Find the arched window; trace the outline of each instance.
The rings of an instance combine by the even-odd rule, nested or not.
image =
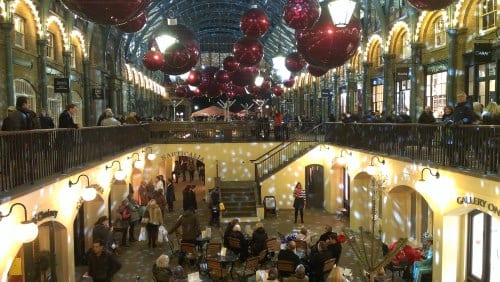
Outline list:
[[[83,112],[82,114],[83,106],[82,108],[83,104],[82,99],[78,92],[74,91],[71,92],[72,98],[72,103],[76,105],[77,111],[76,115],[74,116],[73,117],[73,121],[78,124],[81,125],[82,125],[82,120]]]
[[[48,86],[47,87],[48,106],[47,113],[48,115],[53,118],[56,127],[58,127],[58,118],[60,114],[63,110],[62,99],[61,95],[57,93],[54,93],[54,89],[52,85]]]
[[[14,93],[16,100],[18,96],[26,96],[28,99],[28,101],[31,105],[31,109],[36,112],[36,93],[34,89],[31,84],[29,84],[26,80],[20,79],[15,79],[14,82]]]
[[[480,18],[479,16],[480,22],[480,30],[483,31],[496,27],[497,7],[497,0],[482,0],[480,4],[480,12],[479,10]]]
[[[439,17],[434,23],[434,44],[435,48],[437,48],[442,47],[446,45],[446,28],[445,23],[442,17]]]
[[[406,32],[402,38],[403,42],[402,51],[402,60],[407,59],[411,57],[411,46],[410,37],[408,32]]]

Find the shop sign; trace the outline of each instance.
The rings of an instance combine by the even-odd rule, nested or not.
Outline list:
[[[161,157],[164,158],[168,158],[184,156],[190,157],[192,158],[200,161],[203,162],[204,158],[199,155],[194,153],[181,151],[177,151],[175,152],[171,152],[166,154]]]
[[[34,217],[34,218],[37,222],[49,217],[56,218],[58,213],[58,211],[50,210],[46,210],[48,211],[41,211],[37,213]]]
[[[69,78],[65,77],[63,78],[54,78],[54,92],[57,93],[69,93]]]
[[[460,196],[462,197],[457,197],[456,202],[461,205],[476,205],[486,209],[491,212],[497,215],[498,216],[500,216],[500,208],[496,205],[493,203],[488,202],[488,201],[477,197],[471,196]]]
[[[396,78],[398,81],[403,80],[408,80],[410,75],[410,68],[408,67],[399,67],[397,68],[396,69]]]
[[[92,91],[92,95],[93,99],[98,100],[103,99],[104,97],[103,93],[103,89],[101,88],[93,88]]]
[[[321,92],[321,97],[328,97],[332,96],[332,91],[329,89],[322,89]]]
[[[426,66],[426,73],[429,74],[433,74],[442,72],[446,72],[448,67],[447,64],[447,62],[439,62],[437,63],[436,63]]]
[[[492,47],[492,43],[475,43],[474,46],[474,61],[476,64],[481,63],[488,63],[492,61],[492,54],[493,52]]]

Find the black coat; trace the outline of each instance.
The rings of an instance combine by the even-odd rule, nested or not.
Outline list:
[[[199,209],[197,207],[196,197],[194,191],[190,190],[184,190],[183,193],[183,210],[185,211],[191,209],[195,210]]]
[[[259,254],[262,250],[267,249],[267,242],[268,236],[264,228],[263,227],[259,227],[253,232],[252,237],[251,250],[253,255],[259,255]]]
[[[78,128],[77,125],[78,124],[75,124],[72,117],[67,110],[66,110],[62,112],[59,117],[59,128]]]
[[[299,263],[300,265],[300,259],[293,251],[289,249],[284,249],[286,250],[281,250],[278,255],[278,260],[287,261],[293,262],[295,268]]]
[[[174,185],[171,183],[167,186],[166,191],[166,198],[167,202],[172,202],[176,200],[175,195]]]
[[[122,266],[121,264],[112,253],[111,253],[104,250],[99,257],[94,253],[92,251],[89,257],[88,273],[93,279],[93,281],[102,282],[112,281],[112,278],[114,275]]]

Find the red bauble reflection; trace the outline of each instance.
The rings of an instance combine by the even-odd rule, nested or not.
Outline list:
[[[228,72],[224,70],[219,70],[215,73],[214,78],[217,83],[218,83],[222,84],[227,83],[231,81],[231,78]]]
[[[448,6],[452,3],[456,1],[457,0],[440,0],[438,1],[434,0],[408,0],[409,4],[418,9],[430,11],[439,10],[444,8]]]
[[[309,64],[307,67],[308,72],[309,72],[312,76],[319,77],[327,73],[328,72],[328,68],[324,68],[316,66]]]
[[[138,11],[144,11],[151,0],[71,0],[61,0],[67,8],[82,18],[89,21],[104,25],[115,25],[125,23],[138,15]]]
[[[239,67],[239,62],[232,56],[227,56],[223,61],[223,67],[225,71],[231,72],[236,71]]]
[[[165,62],[162,69],[163,72],[172,75],[179,75],[185,73],[191,69],[190,59],[191,53],[183,44],[179,43],[175,43],[167,48],[164,54]]]
[[[293,87],[295,82],[295,79],[292,75],[288,80],[284,81],[283,84],[285,87],[289,88]]]
[[[299,72],[303,69],[306,64],[306,62],[302,55],[298,52],[293,52],[289,54],[288,54],[285,59],[285,65],[287,69],[291,72]]]
[[[270,23],[269,19],[263,9],[256,8],[252,8],[244,13],[240,21],[240,27],[242,31],[246,36],[255,37],[259,37],[266,33],[269,27]]]
[[[191,70],[193,71],[190,71],[186,80],[189,85],[196,86],[200,85],[201,81],[202,81],[202,77],[201,72],[200,72],[196,70]]]
[[[146,23],[147,19],[147,12],[143,11],[136,17],[123,24],[117,25],[117,28],[122,31],[126,33],[134,33],[142,29]]]
[[[256,95],[257,94],[261,91],[261,88],[260,87],[255,85],[256,84],[251,84],[247,86],[246,87],[246,91],[250,94]]]
[[[164,57],[162,53],[161,52],[153,51],[148,51],[144,56],[142,60],[143,64],[148,70],[155,71],[159,70],[163,67],[164,63]]]
[[[284,7],[284,13],[283,17],[286,24],[291,27],[295,29],[302,29],[309,28],[314,25],[319,18],[321,13],[321,9],[319,4],[317,0],[288,0]]]
[[[189,89],[185,86],[184,85],[180,85],[175,88],[175,93],[174,91],[175,96],[180,97],[186,97],[188,93]]]
[[[282,96],[284,92],[283,88],[281,86],[277,85],[275,85],[272,89],[273,94],[277,96]]]
[[[231,76],[232,83],[238,86],[244,86],[248,85],[253,84],[255,79],[258,74],[258,68],[251,66],[253,67],[241,67],[237,70],[232,73]]]
[[[335,27],[332,22],[328,9],[324,9],[320,18],[316,24],[309,29],[301,30],[296,30],[295,36],[297,41],[297,49],[304,57],[306,61],[310,64],[324,68],[331,68],[343,65],[349,58],[353,56],[359,47],[361,36],[361,23],[359,19],[353,17],[346,27],[342,28]]]
[[[263,45],[257,39],[249,37],[243,37],[234,44],[233,50],[234,58],[243,66],[251,66],[255,65],[259,63],[263,57]]]
[[[197,63],[199,59],[199,44],[194,33],[185,26],[180,24],[176,25],[170,25],[166,26],[168,34],[176,38],[180,44],[184,45],[187,50],[188,48],[190,55],[189,66],[186,71],[194,67]],[[153,39],[152,45],[156,48],[158,47]],[[153,38],[158,35],[156,33]],[[150,43],[147,44],[150,45]]]

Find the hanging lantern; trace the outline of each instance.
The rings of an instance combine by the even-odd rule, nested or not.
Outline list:
[[[361,35],[361,24],[360,20],[356,18],[352,18],[350,22],[346,27],[342,28],[335,27],[332,22],[330,15],[327,9],[323,9],[321,17],[315,25],[308,29],[300,30],[296,30],[295,36],[297,41],[297,49],[303,55],[305,60],[310,64],[323,68],[333,68],[343,65],[348,59],[354,55],[360,45]]]
[[[339,27],[346,27],[350,21],[355,8],[357,2],[352,0],[334,0],[328,3],[328,9],[334,26]]]
[[[145,26],[147,19],[147,13],[146,11],[142,11],[138,16],[130,20],[123,24],[117,25],[117,28],[122,31],[126,33],[134,33],[139,31]]]
[[[234,58],[243,66],[251,66],[255,65],[259,63],[263,57],[264,49],[261,43],[257,39],[249,37],[243,37],[234,44],[233,50]]]
[[[141,12],[145,10],[150,2],[150,0],[136,0],[132,1],[128,0],[96,0],[92,1],[86,0],[61,0],[62,3],[72,12],[84,19],[98,24],[107,25],[115,25],[122,24],[134,18]]]
[[[448,6],[452,3],[456,1],[457,0],[438,0],[440,1],[432,0],[408,0],[409,4],[418,9],[424,10],[431,11],[439,10],[447,7]]]
[[[156,71],[161,69],[163,67],[164,63],[164,58],[163,54],[157,51],[148,51],[144,56],[142,60],[144,66],[148,69],[152,71]]]
[[[263,9],[256,8],[252,8],[244,13],[240,21],[240,28],[245,35],[251,37],[259,37],[266,33],[269,27],[270,23],[269,19]]]
[[[285,59],[285,67],[291,72],[299,72],[303,69],[306,64],[306,62],[303,57],[299,52],[291,52]]]
[[[297,29],[304,29],[309,28],[314,25],[319,18],[321,13],[321,8],[317,0],[288,0],[285,4],[284,9],[284,13],[283,18],[286,24],[292,28]]]

